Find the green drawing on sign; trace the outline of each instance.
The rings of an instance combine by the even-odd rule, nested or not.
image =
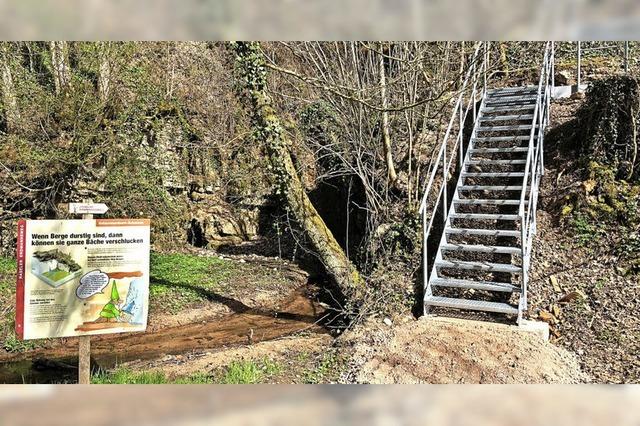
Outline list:
[[[110,322],[116,321],[119,319],[120,313],[118,306],[121,302],[115,279],[112,283],[111,294],[111,300],[105,305],[100,313],[100,317],[104,318]]]

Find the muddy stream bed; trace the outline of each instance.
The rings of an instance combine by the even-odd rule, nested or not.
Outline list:
[[[224,316],[200,320],[196,322],[162,329],[152,332],[135,333],[93,337],[91,343],[91,358],[92,370],[101,369],[109,369],[120,363],[137,360],[152,360],[163,356],[205,351],[225,346],[249,344],[270,340],[304,331],[314,333],[330,333],[322,324],[327,316],[327,311],[313,299],[307,287],[301,287],[290,295],[279,310],[257,309],[252,308]],[[78,340],[70,337],[60,344],[47,348],[43,348],[21,353],[8,353],[0,354],[0,383],[68,383],[77,381],[77,360]]]

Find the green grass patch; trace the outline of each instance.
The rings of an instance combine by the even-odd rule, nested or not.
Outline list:
[[[0,274],[8,274],[12,275],[16,273],[17,268],[17,264],[15,259],[13,258],[4,257],[0,257]]]
[[[264,383],[271,377],[277,374],[281,371],[281,366],[268,358],[261,361],[235,361],[228,365],[217,379],[216,382],[223,384],[249,384]]]
[[[204,257],[187,254],[171,254],[151,253],[150,280],[150,294],[151,304],[160,309],[174,313],[188,306],[207,299],[207,291],[217,291],[222,289],[222,281],[229,277],[235,270],[236,266],[231,262],[214,257]]]
[[[316,366],[304,372],[303,377],[303,382],[307,384],[312,384],[325,383],[329,381],[335,381],[337,378],[342,365],[339,357],[336,351],[331,351],[323,354],[322,358],[319,361]]]
[[[0,257],[0,302],[5,303],[5,297],[12,296],[15,292],[16,273],[17,269],[16,260],[12,258]]]
[[[109,371],[100,371],[92,376],[91,382],[95,384],[212,384],[216,383],[223,384],[246,384],[263,383],[281,371],[281,367],[276,363],[268,359],[258,361],[234,361],[215,375],[201,373],[170,379],[163,372],[155,371],[134,371],[126,367],[119,367]]]
[[[37,348],[43,340],[39,339],[33,340],[20,340],[15,333],[13,326],[14,323],[13,318],[9,322],[9,324],[6,329],[6,332],[4,340],[2,343],[2,348],[9,352],[23,352]]]
[[[91,381],[94,384],[208,384],[213,382],[211,377],[201,373],[194,375],[172,379],[167,378],[164,373],[157,371],[147,371],[137,372],[127,368],[117,368],[112,371],[100,371],[92,376]]]
[[[590,246],[599,240],[602,234],[602,230],[585,215],[579,213],[575,213],[572,218],[571,223],[578,245],[585,247]]]

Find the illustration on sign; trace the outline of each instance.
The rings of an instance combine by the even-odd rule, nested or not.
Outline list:
[[[94,220],[21,220],[18,226],[18,264],[16,330],[19,336],[26,339],[73,336],[145,330],[147,321],[149,277],[149,219],[98,219]]]

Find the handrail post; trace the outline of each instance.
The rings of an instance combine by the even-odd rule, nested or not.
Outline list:
[[[448,171],[446,165],[447,149],[446,145],[448,141],[446,138],[444,144],[442,171],[443,173],[443,184],[442,182],[443,188],[443,223],[446,223],[448,213],[447,198],[448,197],[447,190],[447,179]]]
[[[463,148],[464,134],[463,111],[463,100],[464,98],[462,94],[461,100],[459,108],[459,142],[458,140],[459,148],[459,162],[460,170],[462,170],[463,162]]]
[[[429,278],[428,257],[427,223],[426,219],[427,215],[426,208],[422,215],[423,242],[423,292],[426,295],[428,279]]]
[[[552,41],[551,44],[551,95],[553,98],[555,86],[555,42]]]
[[[484,59],[483,80],[483,93],[487,92],[486,91],[487,83],[487,71],[489,60],[489,42],[483,42],[484,52]]]
[[[581,47],[581,43],[579,40],[577,43],[577,85],[576,92],[580,92],[581,76],[581,54],[582,56]]]
[[[473,83],[472,100],[471,98],[473,111],[472,110],[473,116],[473,121],[475,124],[476,114],[476,93],[477,87],[476,89],[477,83],[476,60],[474,57],[472,65],[473,71],[472,69],[473,79]]]
[[[629,56],[629,43],[630,42],[626,41],[624,43],[624,72],[628,74],[629,68],[628,60]]]

